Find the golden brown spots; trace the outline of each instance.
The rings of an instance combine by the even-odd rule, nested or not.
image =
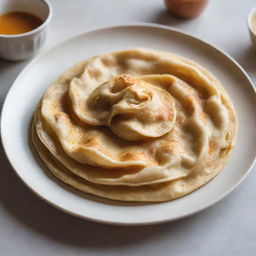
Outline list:
[[[220,152],[220,156],[223,157],[228,154],[231,150],[233,146],[232,145],[228,145],[227,147],[221,149]]]
[[[158,109],[158,115],[156,116],[156,120],[161,121],[168,121],[173,119],[174,115],[174,111],[171,109],[166,108],[168,107],[162,106],[159,108]]]
[[[138,160],[138,158],[135,153],[130,152],[126,152],[122,154],[120,158],[122,161],[133,161],[131,160],[135,161],[133,160]]]
[[[118,80],[123,82],[124,83],[128,85],[131,85],[139,81],[139,80],[135,78],[132,76],[125,74],[123,75],[122,75],[116,78],[118,79]]]
[[[166,143],[163,143],[160,148],[161,151],[167,153],[172,153],[180,147],[179,145],[181,144],[177,142],[178,141],[172,140]]]
[[[90,139],[85,142],[84,146],[86,147],[90,147],[96,149],[98,149],[96,150],[106,155],[107,156],[112,157],[112,155],[106,150],[105,150],[97,140],[98,139],[93,139],[95,138],[91,139]]]
[[[123,161],[142,161],[140,160],[147,162],[147,166],[156,165],[156,161],[148,154],[144,152],[133,152],[135,153],[129,152],[125,152],[120,156],[120,160]]]
[[[136,79],[131,76],[127,75],[121,75],[119,76],[114,79],[114,83],[113,92],[117,92],[122,90],[130,86],[138,81],[137,79]]]
[[[210,154],[214,153],[217,148],[217,144],[216,144],[215,140],[210,140],[209,143],[208,153]]]

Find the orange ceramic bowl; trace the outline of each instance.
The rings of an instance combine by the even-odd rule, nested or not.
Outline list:
[[[172,14],[180,18],[189,19],[189,18],[193,18],[197,16],[203,11],[206,6],[208,2],[208,0],[164,0],[166,7],[170,12]]]

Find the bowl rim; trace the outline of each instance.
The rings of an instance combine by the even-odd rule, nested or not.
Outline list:
[[[253,15],[256,15],[256,6],[254,6],[250,11],[247,17],[247,24],[250,31],[255,37],[256,35],[256,30],[255,32],[252,28],[252,26],[251,22]]]
[[[52,7],[49,1],[50,0],[38,0],[44,3],[47,7],[48,9],[48,13],[47,17],[43,22],[41,25],[34,29],[30,31],[24,33],[14,34],[9,35],[3,34],[0,33],[0,39],[3,38],[21,38],[25,36],[29,36],[33,34],[38,32],[48,26],[49,23],[52,17],[52,13],[53,13]]]

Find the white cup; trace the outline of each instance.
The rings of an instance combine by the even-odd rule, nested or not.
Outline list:
[[[51,19],[52,15],[52,10],[51,6],[47,0],[0,0],[0,15],[4,13],[16,11],[26,12],[35,15],[40,18],[43,22],[40,26],[35,29],[25,33],[12,35],[8,35],[0,34],[0,57],[5,59],[12,60],[21,60],[26,59],[32,56],[37,53],[44,43],[46,38],[47,28]]]
[[[250,12],[247,19],[248,29],[249,29],[251,41],[254,49],[256,50],[256,7],[254,7]],[[254,28],[252,24],[254,20],[255,23]]]

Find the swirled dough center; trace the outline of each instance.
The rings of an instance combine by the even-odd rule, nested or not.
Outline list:
[[[173,127],[176,117],[175,102],[172,96],[162,89],[154,86],[144,81],[129,75],[122,75],[116,77],[113,79],[102,84],[94,90],[88,98],[86,104],[83,119],[90,125],[104,125],[110,128],[113,133],[124,140],[133,141],[154,137],[159,137],[169,132]]]

